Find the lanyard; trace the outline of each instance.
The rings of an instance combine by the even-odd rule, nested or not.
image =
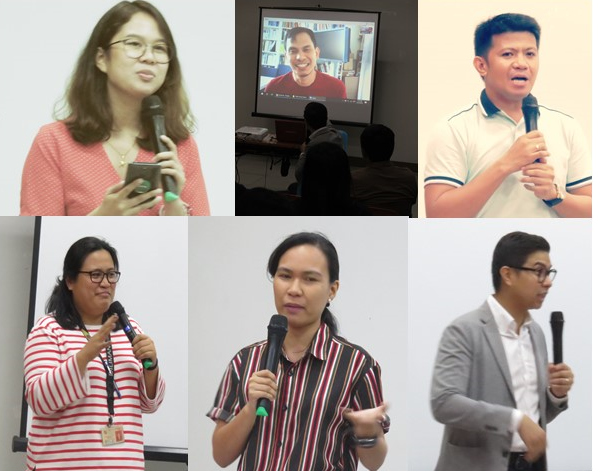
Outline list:
[[[109,427],[113,424],[114,408],[114,392],[116,392],[120,400],[121,398],[121,394],[115,383],[114,376],[114,369],[115,365],[112,346],[110,344],[106,349],[106,361],[99,353],[99,357],[104,367],[106,374],[106,381],[107,403],[109,416],[108,423]],[[81,327],[81,331],[88,341],[91,337],[85,327]]]

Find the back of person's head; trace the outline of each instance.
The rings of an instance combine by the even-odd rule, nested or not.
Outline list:
[[[236,186],[236,191],[235,212],[236,216],[280,216],[287,215],[289,216],[294,214],[294,208],[289,200],[277,192],[265,188],[239,189],[238,194]]]
[[[504,13],[491,18],[479,24],[475,30],[474,41],[475,55],[486,58],[489,51],[492,45],[492,37],[495,35],[512,32],[528,32],[534,35],[538,49],[540,40],[541,28],[535,19],[527,15],[510,13]]]
[[[322,103],[316,102],[311,102],[306,105],[304,112],[304,118],[307,124],[314,130],[316,130],[326,126],[328,121],[328,112],[326,107]]]
[[[286,51],[288,51],[290,41],[298,35],[298,34],[305,33],[309,36],[312,42],[314,47],[317,47],[317,44],[314,32],[310,29],[305,27],[294,27],[288,31],[285,40]]]
[[[352,203],[350,197],[351,177],[348,156],[341,146],[328,142],[323,142],[312,146],[307,149],[305,162],[303,167],[302,186],[301,194],[302,198],[301,203],[304,214],[329,215],[348,214]]]
[[[364,157],[372,161],[388,161],[393,153],[395,144],[395,136],[393,131],[384,125],[378,124],[371,124],[364,129],[361,135],[360,140],[363,156]]]
[[[278,268],[281,257],[290,249],[303,245],[310,245],[319,249],[324,255],[327,262],[329,278],[329,282],[332,283],[339,280],[339,260],[336,248],[323,233],[301,232],[289,236],[277,246],[270,256],[268,263],[267,269],[270,276],[274,277]],[[338,330],[338,325],[335,318],[329,310],[329,302],[323,311],[321,319],[330,329],[333,334],[337,336]]]
[[[113,127],[113,116],[107,92],[107,75],[96,66],[97,50],[101,49],[110,55],[110,43],[123,26],[128,23],[135,14],[142,13],[149,15],[154,19],[168,47],[171,60],[168,64],[168,68],[164,83],[156,93],[163,103],[167,135],[176,143],[189,136],[194,124],[189,104],[189,100],[183,86],[181,68],[173,35],[165,19],[158,9],[148,2],[141,0],[120,2],[105,13],[96,25],[76,64],[65,98],[65,103],[61,110],[56,110],[53,115],[58,119],[63,117],[74,140],[86,144],[97,142],[108,139]],[[152,149],[148,131],[144,136],[136,139],[143,149]],[[146,130],[147,123],[143,120],[143,125]]]
[[[62,276],[58,278],[51,295],[46,304],[46,313],[54,315],[57,322],[62,328],[71,330],[81,326],[81,318],[74,304],[72,292],[68,287],[67,281],[74,281],[81,275],[80,270],[89,254],[102,250],[106,250],[112,258],[115,270],[119,270],[119,263],[116,249],[104,240],[94,237],[84,237],[75,242],[69,249],[64,259],[63,270]]]
[[[550,252],[550,245],[543,237],[518,231],[507,234],[501,238],[494,249],[492,261],[492,269],[493,287],[497,293],[501,287],[501,280],[500,269],[505,266],[512,267],[521,267],[530,255],[537,251]]]

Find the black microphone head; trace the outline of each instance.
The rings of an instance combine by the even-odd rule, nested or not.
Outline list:
[[[288,321],[286,317],[281,315],[276,314],[271,317],[268,327],[268,330],[282,333],[286,333],[288,329]]]
[[[152,95],[147,97],[142,100],[142,109],[141,113],[144,118],[149,118],[153,116],[164,116],[164,107],[161,100],[159,96],[155,95]]]
[[[110,306],[108,310],[109,315],[114,313],[119,315],[121,314],[125,314],[125,310],[124,308],[119,301],[114,301]]]
[[[560,324],[564,323],[564,320],[563,313],[559,311],[555,311],[551,313],[551,315],[550,320],[551,324]]]
[[[527,110],[537,109],[538,107],[538,103],[536,97],[531,94],[528,94],[522,101],[522,108],[524,115],[527,108]]]

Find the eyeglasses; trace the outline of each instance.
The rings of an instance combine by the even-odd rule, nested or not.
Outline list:
[[[123,49],[128,58],[138,59],[144,55],[148,47],[151,48],[155,61],[160,64],[164,64],[169,63],[172,59],[172,52],[166,43],[161,42],[149,46],[141,40],[133,38],[129,38],[113,42],[107,46],[110,47],[119,43],[123,43]]]
[[[556,278],[557,270],[553,268],[549,269],[549,270],[543,267],[534,268],[526,267],[518,267],[510,266],[508,267],[519,270],[530,271],[536,273],[539,283],[543,283],[549,276],[550,281],[552,281]]]
[[[103,279],[107,276],[107,281],[111,284],[117,283],[120,277],[121,273],[118,271],[111,271],[105,272],[98,270],[92,271],[79,271],[79,273],[84,273],[89,275],[91,281],[98,284],[102,283]]]

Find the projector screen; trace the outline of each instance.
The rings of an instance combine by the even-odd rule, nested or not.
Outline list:
[[[188,445],[187,431],[188,427],[187,362],[188,353],[187,318],[187,218],[131,218],[105,217],[97,218],[75,217],[37,217],[36,222],[36,249],[34,253],[29,320],[29,329],[45,312],[45,304],[62,269],[64,258],[69,247],[81,237],[92,236],[103,238],[117,250],[122,275],[117,285],[116,298],[126,309],[128,315],[136,320],[153,340],[157,349],[160,367],[166,383],[165,398],[159,410],[152,414],[143,414],[145,458],[165,461],[186,462]],[[28,434],[32,414],[24,406],[22,420],[26,421]]]
[[[337,123],[368,124],[372,121],[374,83],[380,13],[376,12],[260,8],[260,26],[256,94],[256,109],[254,115],[259,116],[302,118],[304,108],[309,101],[320,101],[327,107],[330,120]]]

